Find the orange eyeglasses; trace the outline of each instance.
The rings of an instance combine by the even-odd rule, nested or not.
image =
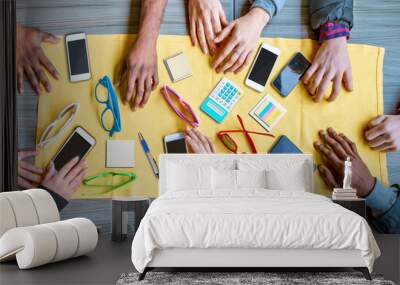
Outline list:
[[[250,134],[254,134],[272,137],[272,138],[276,138],[275,137],[272,133],[266,132],[267,133],[256,132],[250,131],[245,128],[242,118],[238,114],[237,117],[241,126],[242,130],[231,130],[219,131],[217,134],[218,137],[227,149],[234,153],[237,153],[238,149],[238,145],[237,144],[234,140],[229,134],[230,133],[244,133],[253,153],[257,153],[257,150],[254,142],[250,135]]]

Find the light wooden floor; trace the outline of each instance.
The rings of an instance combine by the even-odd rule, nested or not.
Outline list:
[[[91,34],[133,33],[137,32],[140,6],[140,0],[17,0],[17,17],[19,22],[40,28],[56,34],[62,34],[81,31]],[[350,42],[376,45],[386,47],[386,53],[384,67],[384,93],[385,113],[392,113],[395,107],[400,101],[400,0],[355,0],[355,24],[351,37]],[[307,38],[313,35],[309,29],[308,0],[288,0],[286,5],[282,11],[263,32],[263,36],[274,37]],[[37,97],[25,83],[25,95],[18,98],[18,131],[20,148],[30,148],[34,147],[37,107]],[[93,220],[98,224],[103,226],[105,232],[110,231],[110,202],[101,200],[76,200],[67,207],[62,213],[63,217],[85,216]],[[187,1],[179,0],[170,0],[167,7],[160,33],[167,34],[187,34],[186,15],[185,9]],[[222,0],[228,19],[235,18],[246,12],[249,6],[247,0]],[[400,182],[400,153],[388,155],[389,178],[391,183]]]

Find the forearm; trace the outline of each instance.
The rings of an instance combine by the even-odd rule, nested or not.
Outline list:
[[[158,1],[150,0],[142,0],[141,14],[140,21],[140,26],[138,34],[138,39],[145,40],[155,44],[159,33],[165,7],[168,1],[166,0],[156,0]]]
[[[311,26],[313,30],[319,30],[320,26],[329,22],[335,22],[346,23],[351,30],[353,23],[353,0],[310,0],[310,12]]]

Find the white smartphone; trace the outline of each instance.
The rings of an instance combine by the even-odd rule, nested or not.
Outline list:
[[[68,138],[60,149],[55,156],[53,160],[56,170],[58,171],[67,163],[72,159],[77,156],[78,156],[80,160],[86,157],[88,153],[92,150],[96,142],[95,138],[92,136],[85,130],[81,127],[77,127]]]
[[[75,82],[87,80],[91,79],[91,72],[88,52],[87,41],[85,33],[79,33],[75,34],[70,34],[65,37],[66,42],[67,56],[69,69],[70,79],[71,82]]]
[[[266,84],[276,62],[280,54],[280,50],[277,48],[270,45],[264,43],[260,47],[246,79],[245,82],[247,86],[252,88],[259,92],[263,92],[265,88]]]
[[[168,153],[187,153],[187,147],[184,133],[179,132],[181,133],[176,133],[164,136],[164,142],[165,152]]]

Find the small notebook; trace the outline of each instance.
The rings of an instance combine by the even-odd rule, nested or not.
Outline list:
[[[186,57],[182,52],[179,53],[174,55],[164,60],[164,63],[168,72],[172,82],[174,82],[174,83],[189,77],[192,75],[192,71],[189,62]]]
[[[288,153],[301,154],[302,152],[287,136],[283,135],[281,135],[279,139],[275,142],[269,153]]]
[[[135,166],[135,144],[134,140],[107,140],[106,161],[106,168],[129,168]]]

